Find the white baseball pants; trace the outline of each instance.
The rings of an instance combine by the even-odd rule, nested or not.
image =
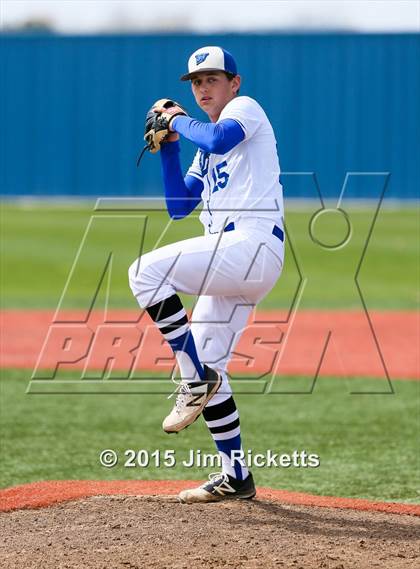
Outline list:
[[[272,233],[274,221],[260,218],[235,221],[235,230],[213,234],[208,234],[168,245],[143,255],[130,266],[129,273],[130,286],[142,309],[153,305],[179,292],[198,297],[191,319],[191,328],[200,361],[217,370],[223,376],[223,385],[210,403],[217,404],[231,392],[226,373],[228,363],[253,308],[274,286],[282,271],[284,255],[284,243]]]

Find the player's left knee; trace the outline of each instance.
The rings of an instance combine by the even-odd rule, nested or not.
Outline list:
[[[137,299],[141,306],[147,306],[155,294],[160,284],[158,275],[150,258],[145,254],[137,259],[129,268],[128,275],[130,287],[134,295]]]
[[[137,258],[130,266],[128,272],[129,283],[131,288],[135,294],[139,292],[142,287],[142,284],[144,280],[144,262],[142,262],[142,257]]]
[[[128,277],[130,288],[134,291],[133,289],[137,287],[137,283],[139,275],[140,263],[140,258],[138,258],[131,264],[128,270]]]

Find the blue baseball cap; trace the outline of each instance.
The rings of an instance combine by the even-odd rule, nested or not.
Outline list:
[[[194,75],[199,72],[206,71],[223,71],[234,76],[237,75],[237,68],[233,57],[229,52],[218,46],[207,46],[198,49],[191,55],[188,61],[188,73],[181,77],[181,81],[187,81]]]

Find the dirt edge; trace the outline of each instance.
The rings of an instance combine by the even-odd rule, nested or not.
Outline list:
[[[29,509],[46,507],[62,502],[102,495],[150,495],[154,496],[165,495],[175,495],[184,489],[197,485],[197,481],[173,480],[100,481],[90,480],[64,480],[56,481],[52,480],[24,484],[0,490],[0,512],[4,512],[21,509]],[[375,511],[393,514],[402,514],[420,516],[420,505],[391,502],[381,502],[358,498],[347,498],[328,496],[320,496],[297,492],[258,487],[257,492],[257,498],[275,501],[288,504],[358,510],[363,511]]]

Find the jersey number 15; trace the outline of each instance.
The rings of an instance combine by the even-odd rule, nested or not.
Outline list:
[[[212,190],[212,194],[221,189],[225,188],[228,182],[229,178],[229,174],[222,169],[227,167],[227,162],[223,161],[217,165],[213,168],[211,173],[214,184]]]

